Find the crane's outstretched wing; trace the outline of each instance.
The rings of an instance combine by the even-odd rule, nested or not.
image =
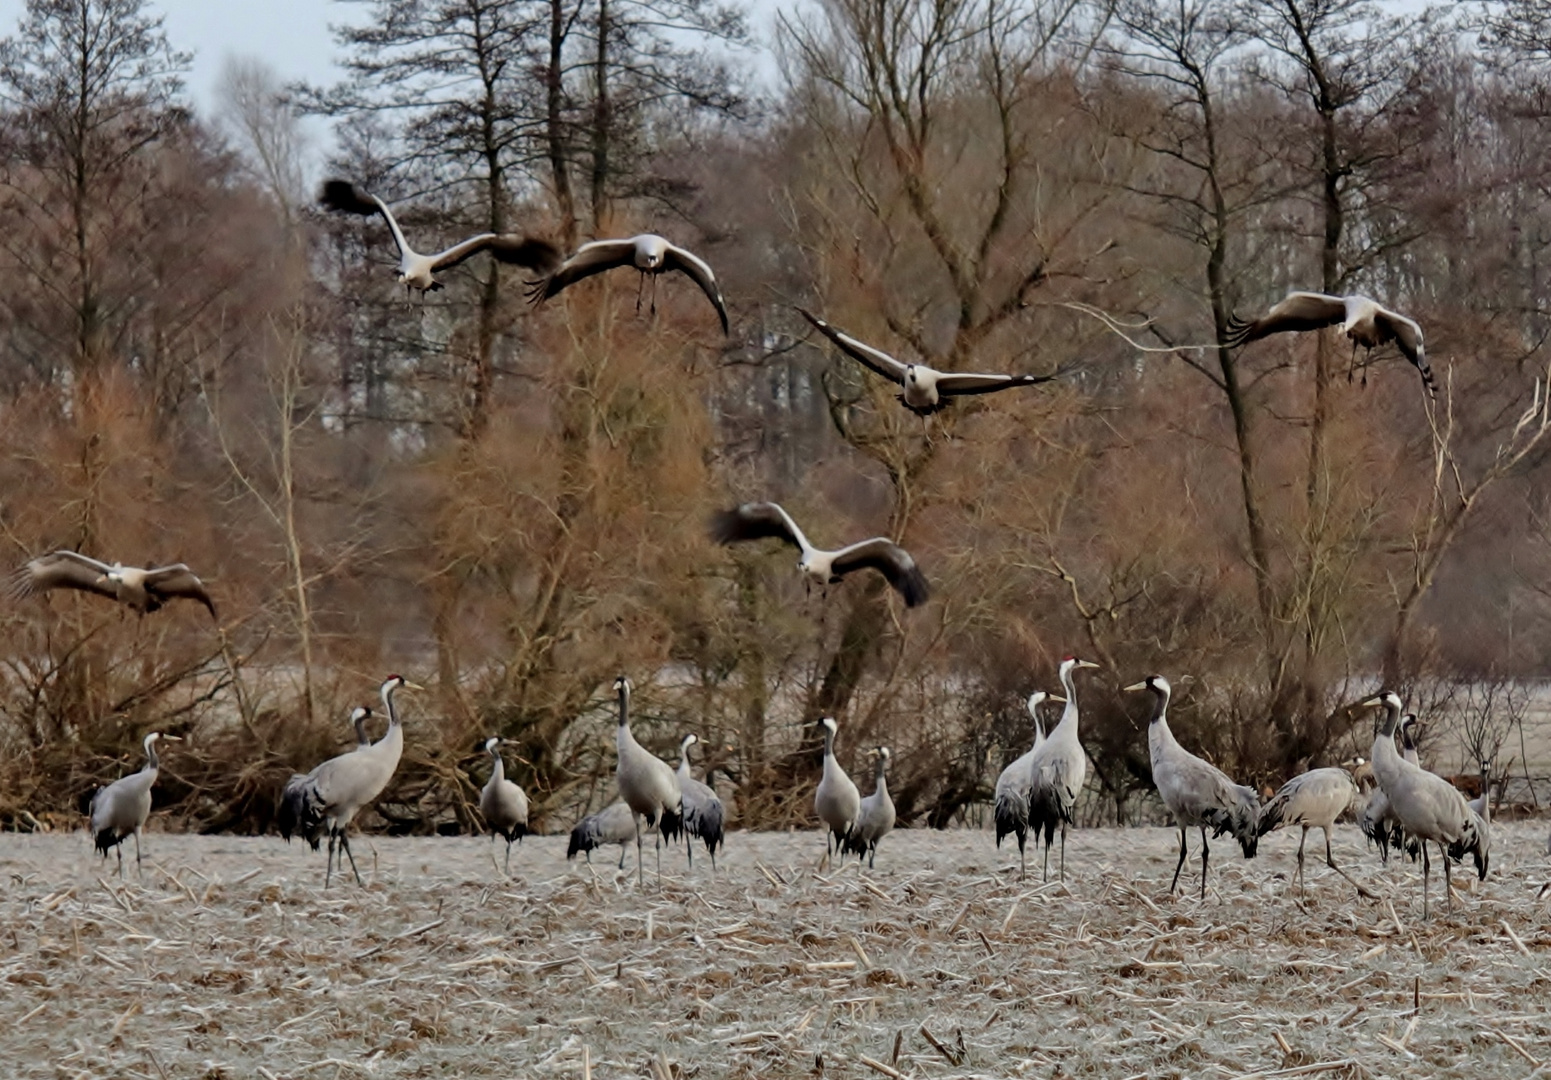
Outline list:
[[[1060,371],[1047,375],[1000,375],[959,373],[941,374],[936,383],[936,387],[940,395],[962,396],[991,393],[1016,387],[1031,386],[1049,382],[1059,377]]]
[[[1293,292],[1261,318],[1248,322],[1235,318],[1229,320],[1227,335],[1224,342],[1228,347],[1236,347],[1278,333],[1310,330],[1341,323],[1345,319],[1346,307],[1344,298],[1309,292]]]
[[[734,509],[717,513],[711,521],[710,534],[715,543],[724,544],[775,537],[801,550],[808,546],[806,538],[784,509],[774,502],[745,503]]]
[[[926,602],[929,597],[929,588],[926,580],[913,558],[905,549],[882,536],[845,547],[837,552],[831,565],[833,574],[840,576],[859,569],[868,568],[879,570],[904,599],[907,607],[916,607]]]
[[[319,200],[322,205],[331,210],[365,216],[380,214],[387,223],[401,257],[411,252],[397,223],[386,203],[348,181],[336,179],[324,181]]]
[[[552,271],[560,263],[560,252],[553,244],[543,239],[518,235],[485,233],[468,239],[433,256],[433,271],[438,271],[455,266],[482,251],[488,250],[493,257],[504,263],[518,265],[544,273]]]
[[[627,239],[593,241],[584,245],[553,272],[538,281],[529,283],[528,298],[535,304],[539,304],[557,294],[570,285],[585,278],[617,267],[634,265],[635,240]]]
[[[700,288],[717,310],[724,335],[730,334],[729,317],[713,272],[707,263],[686,249],[668,243],[663,262],[664,268],[677,270],[689,276]]]
[[[1390,338],[1394,340],[1402,353],[1418,369],[1428,395],[1436,398],[1436,383],[1430,366],[1426,360],[1422,330],[1419,324],[1411,319],[1380,306],[1375,316],[1375,325],[1381,339]]]
[[[204,605],[213,618],[217,617],[215,606],[212,598],[201,580],[184,564],[179,563],[147,571],[145,586],[148,592],[162,599],[183,598],[195,600]]]
[[[117,600],[117,591],[106,575],[112,568],[105,564],[75,552],[60,550],[30,560],[13,574],[11,591],[14,598],[20,599],[55,588],[65,588],[96,593]]]
[[[867,345],[839,331],[799,306],[797,311],[817,329],[834,343],[841,351],[877,374],[903,386],[908,366],[886,353]]]

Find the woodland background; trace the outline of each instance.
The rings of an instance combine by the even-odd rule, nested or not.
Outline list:
[[[132,564],[187,560],[216,592],[219,625],[189,603],[141,620],[91,596],[61,595],[0,605],[0,826],[69,820],[93,786],[119,774],[152,728],[190,737],[168,757],[156,795],[193,828],[263,830],[284,777],[347,744],[346,713],[393,670],[429,687],[403,697],[409,745],[379,813],[391,830],[469,829],[486,766],[474,742],[496,732],[515,740],[507,766],[554,828],[612,796],[612,677],[634,678],[640,736],[665,755],[691,729],[744,824],[773,827],[808,819],[821,714],[841,718],[843,761],[886,741],[902,820],[962,821],[1032,736],[1022,700],[1072,651],[1104,665],[1080,684],[1095,820],[1131,820],[1149,783],[1144,704],[1116,691],[1152,670],[1176,681],[1175,732],[1243,779],[1269,783],[1360,750],[1372,726],[1346,706],[1381,680],[1501,744],[1551,645],[1551,525],[1545,374],[1551,359],[1551,3],[1393,7],[1339,0],[817,0],[782,18],[774,41],[753,41],[744,10],[706,0],[364,0],[336,44],[349,77],[336,86],[283,86],[257,61],[230,64],[218,119],[195,118],[179,81],[188,61],[143,0],[32,0],[0,46],[0,533],[10,563],[61,546]],[[542,232],[564,245],[652,229],[713,264],[735,321],[728,340],[691,284],[668,277],[639,305],[636,276],[621,270],[531,309],[519,273],[476,258],[422,303],[392,284],[392,246],[379,220],[324,216],[312,199],[322,174],[348,176],[393,202],[410,236],[428,250],[478,230]],[[712,510],[751,498],[778,498],[827,545],[885,532],[911,547],[936,590],[931,605],[910,613],[867,575],[808,597],[786,549],[715,549],[703,532]],[[1350,352],[1337,332],[1278,337],[1232,353],[1220,347],[1230,314],[1258,312],[1292,288],[1366,292],[1420,319],[1443,390],[1435,404],[1393,349],[1349,379]],[[924,428],[879,380],[821,346],[791,304],[901,356],[985,372],[1074,370],[1057,384],[957,404]],[[310,161],[306,116],[334,125],[334,160]],[[761,50],[774,50],[783,82],[771,93],[748,84]]]

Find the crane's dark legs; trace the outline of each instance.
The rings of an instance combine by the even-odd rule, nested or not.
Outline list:
[[[509,878],[510,852],[512,842],[509,838],[506,844],[506,849],[504,871]]]
[[[1348,378],[1349,385],[1353,380],[1355,368],[1355,356],[1358,346],[1354,337],[1353,341],[1349,365]],[[1365,364],[1363,385],[1366,386],[1366,366]]]
[[[331,872],[334,865],[336,837],[331,828],[328,833],[328,841],[325,885],[325,889],[329,888],[331,877]]]
[[[1209,852],[1209,846],[1204,826],[1200,828],[1202,844],[1202,862],[1203,864],[1200,896],[1203,902],[1205,898]]]
[[[143,876],[143,868],[142,855],[140,841],[140,831],[138,827],[134,830],[134,836],[136,848],[136,854],[137,874]]]
[[[626,845],[622,843],[620,846],[620,856],[618,864],[618,870],[622,871],[624,870],[625,860],[627,849]]]
[[[868,865],[870,870],[874,868],[876,852],[876,843],[873,843],[870,847],[870,851]]]
[[[1048,883],[1048,860],[1050,849],[1048,834],[1044,847],[1043,858],[1043,873],[1042,880]]]
[[[1428,919],[1428,898],[1430,871],[1430,861],[1427,848],[1427,843],[1424,841],[1421,846],[1422,850],[1422,859],[1424,867],[1424,890],[1423,894],[1424,906],[1424,920]],[[1447,857],[1445,853],[1445,861],[1447,861]]]
[[[1331,850],[1331,843],[1329,827],[1324,828],[1327,861],[1327,865],[1352,884],[1361,896],[1368,899],[1378,899],[1373,893],[1355,880],[1343,870],[1334,862]]]
[[[352,871],[359,886],[364,888],[364,883],[361,878],[353,858],[353,854],[350,849],[348,842],[348,836],[346,832],[341,832],[339,841],[341,850],[344,854],[349,859]]]
[[[638,293],[635,308],[637,313],[639,313],[646,279],[646,273],[642,272],[638,280]]]
[[[1064,883],[1064,853],[1067,828],[1066,822],[1063,820],[1061,826],[1061,848],[1059,877]]]
[[[1301,833],[1300,842],[1297,854],[1297,870],[1300,899],[1304,898],[1305,892],[1304,875],[1305,849],[1308,827],[1303,825]],[[1327,852],[1328,850],[1328,833],[1327,835]]]
[[[1026,832],[1020,830],[1017,834],[1018,843],[1020,855],[1020,883],[1024,881],[1026,872],[1025,854]]]
[[[643,845],[639,815],[632,813],[638,852],[638,886],[644,887],[644,868]]]
[[[1448,856],[1447,848],[1440,842],[1440,848],[1443,854],[1443,861],[1445,881],[1446,911],[1452,911],[1452,894],[1450,860]]]
[[[1171,894],[1176,891],[1179,877],[1187,855],[1186,827],[1180,826],[1180,850],[1175,872],[1170,890]]]
[[[123,861],[122,846],[122,841],[117,845],[115,845],[115,852],[117,856],[119,875],[122,881],[125,876]]]
[[[654,842],[654,849],[656,861],[657,876],[659,880],[659,888],[661,884],[661,857],[660,852],[662,839],[661,841],[660,831]],[[660,823],[661,819],[659,816],[659,828],[661,828]]]

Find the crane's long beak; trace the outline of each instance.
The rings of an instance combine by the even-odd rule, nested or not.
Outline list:
[[[1045,701],[1050,702],[1055,702],[1066,703],[1067,700],[1064,696],[1051,694],[1046,696]]]
[[[1131,692],[1144,690],[1148,688],[1146,683],[1144,681],[1124,687],[1123,692]]]
[[[403,688],[419,691],[423,691],[427,688],[423,686],[406,680],[403,683]]]
[[[1100,665],[1094,662],[1085,661],[1079,660],[1076,666],[1079,668],[1087,668],[1096,669],[1100,668]]]
[[[181,742],[185,740],[181,737],[163,734],[159,736],[159,741],[166,742]]]

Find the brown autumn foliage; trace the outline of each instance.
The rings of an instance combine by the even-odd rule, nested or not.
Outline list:
[[[1383,25],[1384,65],[1360,66],[1363,5],[1336,3],[1301,57],[1276,32],[1299,0],[1185,4],[1172,24],[1152,5],[825,2],[779,31],[783,87],[744,113],[723,71],[683,69],[659,101],[641,93],[630,36],[617,39],[631,110],[611,115],[582,76],[552,98],[542,64],[469,105],[509,126],[484,143],[455,117],[395,116],[390,82],[296,96],[338,123],[337,171],[392,197],[410,236],[435,246],[497,221],[582,237],[659,230],[712,262],[735,320],[725,342],[703,297],[679,275],[645,285],[617,270],[531,309],[513,272],[470,260],[423,300],[392,284],[386,229],[309,210],[290,100],[251,66],[234,79],[234,123],[194,121],[174,80],[179,61],[137,0],[90,0],[140,56],[97,102],[93,138],[73,147],[47,102],[18,92],[61,60],[22,28],[0,53],[0,264],[0,523],[12,563],[60,546],[127,563],[187,560],[217,592],[218,624],[190,604],[141,618],[85,594],[9,601],[0,612],[0,824],[68,819],[91,788],[130,766],[149,729],[189,736],[169,757],[156,797],[196,828],[263,830],[284,777],[347,745],[346,712],[396,670],[430,687],[405,698],[409,745],[378,822],[400,831],[477,828],[478,740],[497,732],[516,741],[508,767],[552,827],[611,796],[613,676],[635,679],[640,738],[667,757],[687,730],[744,824],[772,826],[808,820],[819,715],[839,715],[843,762],[888,743],[901,818],[943,825],[972,813],[1032,731],[1022,702],[1071,651],[1104,665],[1081,684],[1095,818],[1129,820],[1149,774],[1139,706],[1117,690],[1152,670],[1176,678],[1179,737],[1257,783],[1344,757],[1367,736],[1344,706],[1379,680],[1428,686],[1536,675],[1548,641],[1545,392],[1551,133],[1532,108],[1541,90],[1435,16]],[[715,549],[703,526],[717,507],[776,498],[825,546],[884,532],[913,550],[936,594],[913,612],[867,574],[811,594],[774,543]],[[1348,345],[1333,330],[1222,348],[1228,315],[1262,309],[1292,288],[1365,291],[1420,319],[1443,394],[1430,404],[1406,361],[1385,349],[1347,381]],[[792,303],[893,354],[950,369],[1068,373],[1044,387],[962,400],[924,424],[893,401],[895,390],[811,336]],[[539,23],[495,47],[550,55]],[[27,18],[65,27],[71,5],[32,0]]]

